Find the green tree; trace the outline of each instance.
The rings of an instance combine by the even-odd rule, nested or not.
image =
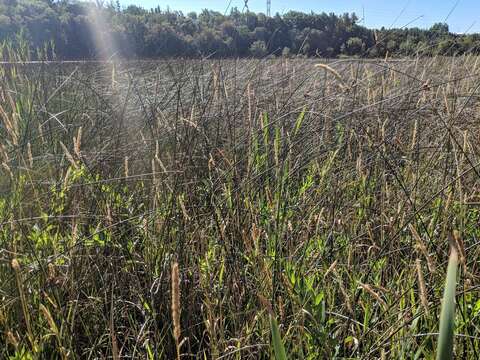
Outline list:
[[[361,55],[365,50],[365,43],[360,38],[356,37],[351,37],[353,38],[348,39],[346,43],[346,47],[345,47],[347,55]]]
[[[450,55],[468,53],[478,54],[480,50],[480,37],[476,35],[459,35],[450,33],[448,25],[444,23],[436,23],[428,30],[416,28],[402,29],[381,29],[374,31],[359,25],[356,14],[306,13],[293,11],[271,17],[249,11],[243,12],[233,7],[229,15],[206,9],[199,13],[191,12],[186,15],[178,11],[165,10],[158,6],[149,10],[133,5],[122,8],[117,0],[92,2],[73,0],[0,0],[0,40],[15,39],[19,33],[23,33],[32,53],[46,43],[54,42],[58,57],[64,59],[83,59],[97,56],[90,15],[92,7],[101,12],[107,24],[102,31],[115,40],[121,56],[132,58],[144,57],[148,58],[177,56],[196,57],[206,56],[223,57],[264,56],[268,54],[283,55],[283,49],[288,48],[293,55],[335,57],[341,53],[350,56],[383,56],[388,52],[391,56],[417,54],[429,56],[436,54]]]
[[[264,41],[260,40],[256,40],[250,47],[250,53],[253,57],[260,58],[265,57],[267,54],[267,47]]]

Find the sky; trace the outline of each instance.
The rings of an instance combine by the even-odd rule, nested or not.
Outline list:
[[[427,28],[436,22],[447,22],[450,26],[450,30],[457,33],[474,32],[480,33],[480,0],[349,0],[271,0],[272,15],[277,12],[281,14],[291,10],[310,12],[332,12],[336,13],[353,12],[361,19],[360,23],[372,28],[387,27],[414,27]],[[190,11],[200,11],[205,8],[225,12],[229,6],[244,9],[244,0],[121,0],[121,4],[126,6],[132,4],[148,8],[159,6],[163,9],[181,10],[186,13]],[[251,11],[260,12],[266,12],[266,0],[248,0],[248,6]]]

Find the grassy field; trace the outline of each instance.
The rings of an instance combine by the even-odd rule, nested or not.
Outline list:
[[[454,350],[456,358],[480,358],[480,207],[480,59],[467,57],[369,61],[275,60],[170,61],[109,64],[2,64],[0,70],[0,358],[21,359],[177,359],[282,359],[274,345],[282,342],[289,359],[435,359],[438,339],[440,309],[451,242],[458,253]]]

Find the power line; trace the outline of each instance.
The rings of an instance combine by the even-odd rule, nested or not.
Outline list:
[[[449,18],[456,8],[460,2],[460,0],[457,0],[444,20],[444,23],[446,23]]]
[[[249,0],[244,0],[244,6],[242,11],[248,10],[246,11],[249,12],[248,1]]]

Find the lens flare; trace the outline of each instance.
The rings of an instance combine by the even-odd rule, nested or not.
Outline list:
[[[115,40],[110,30],[107,26],[107,22],[106,18],[108,15],[102,3],[98,2],[92,2],[88,9],[88,15],[89,13],[91,35],[95,45],[97,59],[105,61],[111,61],[118,53],[118,48]]]

